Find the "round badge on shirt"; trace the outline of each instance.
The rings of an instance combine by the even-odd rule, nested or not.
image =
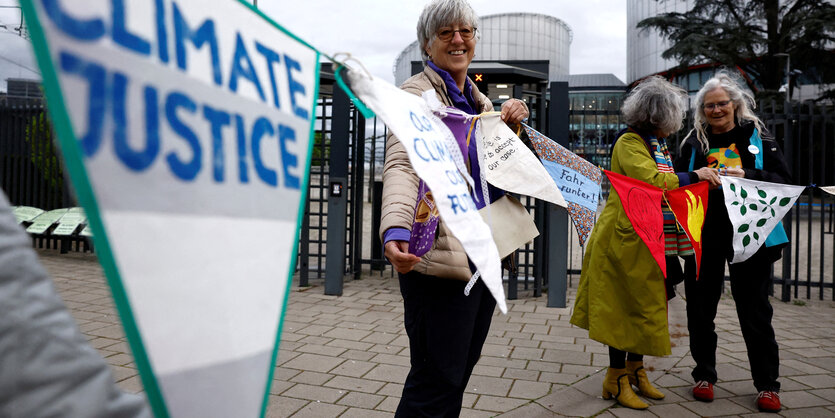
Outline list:
[[[749,144],[748,150],[751,154],[755,155],[759,154],[760,150],[759,149],[756,145],[751,144],[750,146]]]

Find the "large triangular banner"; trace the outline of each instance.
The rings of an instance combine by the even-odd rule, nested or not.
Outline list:
[[[825,187],[820,187],[820,189],[832,195],[835,195],[835,186],[823,186]]]
[[[102,2],[21,0],[42,74],[47,101],[70,178],[92,229],[98,253],[155,417],[262,417],[267,406],[283,316],[297,253],[299,228],[306,196],[310,153],[318,95],[319,53],[256,11],[248,2],[187,0],[125,1]],[[66,228],[79,226],[80,210]]]
[[[665,244],[664,240],[663,217],[661,210],[661,203],[663,195],[662,190],[644,182],[608,170],[604,170],[612,185],[620,199],[623,208],[635,231],[647,246],[652,256],[655,260],[666,278]]]
[[[585,160],[529,126],[523,124],[526,133],[547,172],[560,189],[564,198],[568,203],[567,210],[577,231],[581,247],[593,229],[601,191],[602,172],[598,167]]]
[[[766,182],[727,176],[721,176],[722,188],[730,220],[734,231],[733,240],[734,255],[731,262],[736,263],[744,261],[751,257],[763,244],[770,233],[785,215],[806,187]]]
[[[682,228],[690,240],[695,253],[695,257],[697,266],[697,277],[700,270],[700,263],[702,251],[702,234],[708,203],[708,195],[709,187],[707,182],[703,181],[697,183],[671,190],[665,191],[665,197],[671,210],[673,211],[677,222]]]
[[[567,203],[557,186],[551,181],[548,173],[536,156],[526,147],[515,133],[501,119],[499,111],[482,114],[479,118],[479,129],[484,158],[482,169],[488,182],[493,185],[503,190],[528,196],[553,203],[562,207],[566,207]]]
[[[477,210],[468,186],[474,184],[468,173],[459,145],[447,126],[435,115],[423,98],[404,91],[387,82],[373,76],[346,68],[345,73],[350,81],[351,89],[347,93],[354,94],[380,118],[402,142],[414,170],[430,189],[440,215],[454,236],[458,239],[503,313],[507,313],[499,254],[490,230]]]

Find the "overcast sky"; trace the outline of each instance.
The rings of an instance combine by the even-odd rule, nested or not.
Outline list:
[[[392,1],[388,0],[258,0],[260,10],[321,52],[331,55],[337,52],[349,52],[362,61],[372,74],[393,82],[392,66],[397,55],[416,38],[415,27],[420,12],[427,1],[421,0]],[[569,25],[573,32],[573,41],[570,47],[570,74],[601,73],[613,73],[624,82],[626,73],[626,0],[469,0],[477,13],[482,16],[500,13],[520,12],[539,13],[557,17]],[[38,77],[32,70],[37,69],[28,45],[13,32],[0,27],[0,91],[5,91],[5,79]],[[18,9],[0,9],[0,24],[15,29],[19,23]],[[0,0],[0,5],[17,5],[17,0]]]

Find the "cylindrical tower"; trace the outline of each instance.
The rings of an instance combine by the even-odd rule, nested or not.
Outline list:
[[[661,58],[662,53],[669,48],[669,42],[655,30],[640,30],[635,27],[641,20],[664,13],[673,12],[685,12],[693,7],[693,0],[670,0],[666,1],[646,0],[627,0],[627,85],[646,76],[665,71],[679,64],[675,61]]]
[[[561,20],[552,16],[532,13],[508,13],[483,16],[478,29],[482,38],[478,41],[475,51],[475,60],[549,60],[549,80],[554,81],[560,76],[567,76],[569,72],[569,55],[573,34],[569,26]],[[416,40],[404,49],[397,58],[394,64],[395,83],[399,85],[411,76],[411,62],[422,60],[418,44]]]

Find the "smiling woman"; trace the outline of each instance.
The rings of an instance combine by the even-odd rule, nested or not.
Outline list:
[[[676,166],[693,168],[708,167],[723,175],[776,183],[790,183],[791,175],[777,142],[770,138],[758,116],[754,112],[754,97],[740,86],[738,74],[721,70],[696,93],[694,111],[694,127],[682,144]],[[698,278],[693,271],[685,276],[690,347],[695,366],[691,374],[696,384],[691,391],[696,400],[710,402],[714,397],[713,385],[717,382],[715,314],[725,278],[725,265],[733,253],[732,226],[723,191],[718,189],[710,192],[703,232],[704,248]],[[779,352],[772,323],[772,309],[769,300],[772,264],[782,256],[782,249],[788,239],[781,226],[751,258],[728,266],[732,294],[737,309],[742,335],[746,343],[753,382],[758,391],[757,406],[761,411],[774,412],[780,410]]]

